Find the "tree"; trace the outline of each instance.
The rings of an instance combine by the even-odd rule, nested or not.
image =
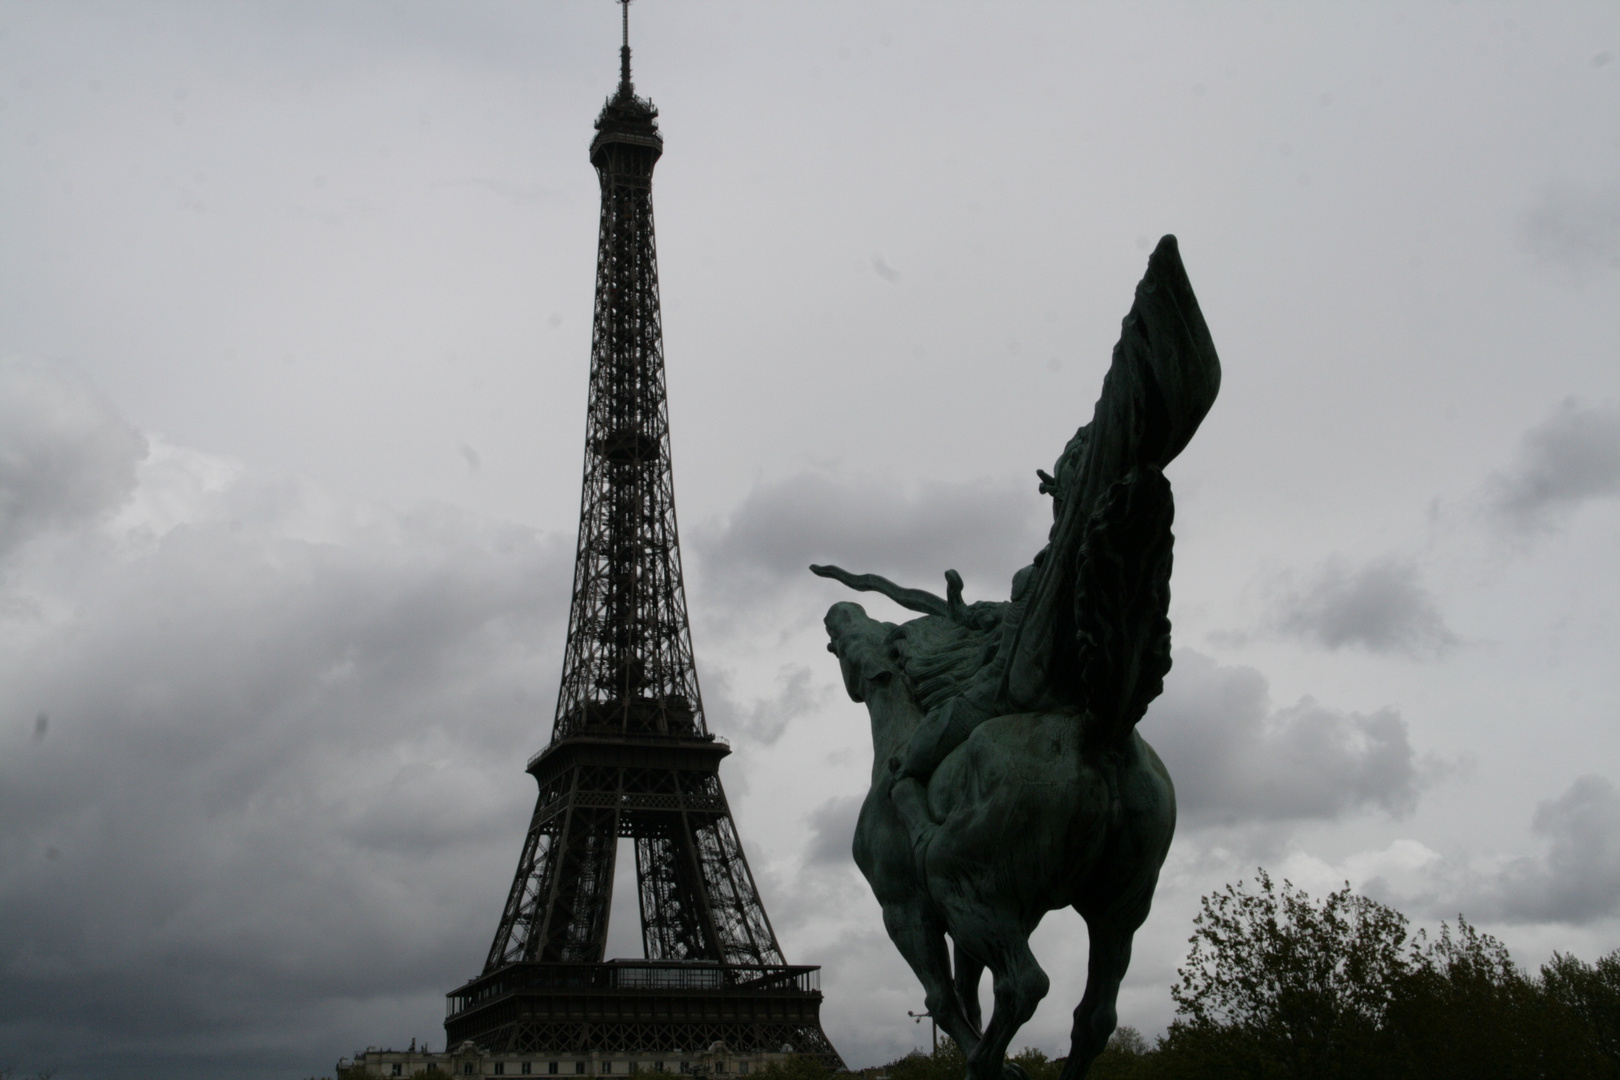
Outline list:
[[[962,1080],[966,1069],[966,1058],[952,1039],[945,1037],[940,1039],[937,1049],[931,1054],[915,1051],[886,1065],[882,1071],[891,1080]]]
[[[821,1059],[815,1056],[806,1054],[795,1054],[783,1060],[770,1061],[755,1075],[768,1080],[828,1080],[833,1074],[832,1069]]]
[[[1538,979],[1517,968],[1505,946],[1459,917],[1454,927],[1443,922],[1434,939],[1423,932],[1408,940],[1406,918],[1392,908],[1353,894],[1348,885],[1318,903],[1286,881],[1278,888],[1262,869],[1252,889],[1244,882],[1202,899],[1187,960],[1172,991],[1179,1013],[1157,1050],[1144,1058],[1147,1078],[1217,1080],[1227,1077],[1315,1080],[1369,1076],[1399,1080],[1620,1079],[1611,1051],[1620,1043],[1620,952],[1591,967],[1557,954]]]
[[[1286,880],[1279,889],[1262,869],[1252,892],[1244,882],[1202,899],[1187,959],[1171,992],[1179,1013],[1166,1039],[1166,1048],[1186,1066],[1206,1075],[1283,1076],[1305,1080],[1365,1075],[1372,1060],[1380,1056],[1385,1018],[1401,981],[1408,971],[1406,918],[1393,909],[1353,893],[1348,884],[1318,904]]]
[[[1114,1032],[1104,1050],[1093,1062],[1085,1080],[1148,1080],[1155,1075],[1151,1070],[1153,1063],[1153,1053],[1146,1040],[1137,1029],[1128,1025],[1120,1025]]]
[[[1595,1048],[1620,1072],[1620,949],[1598,959],[1596,965],[1587,965],[1575,957],[1554,952],[1552,960],[1541,968],[1542,983],[1549,996],[1581,1017],[1590,1030]]]
[[[931,1054],[915,1051],[884,1066],[880,1071],[891,1080],[961,1080],[966,1071],[966,1058],[952,1039],[942,1037],[936,1050]],[[1008,1057],[1008,1061],[1022,1068],[1031,1080],[1057,1080],[1061,1066],[1039,1049],[1027,1047],[1017,1053]]]
[[[1574,1080],[1611,1076],[1613,1072],[1598,1052],[1591,1031],[1579,1015],[1547,993],[1544,984],[1526,975],[1514,963],[1505,945],[1458,917],[1455,931],[1445,923],[1432,944],[1421,935],[1414,944],[1411,969],[1388,1019],[1396,1041],[1395,1058],[1406,1075],[1433,1080],[1556,1077]]]

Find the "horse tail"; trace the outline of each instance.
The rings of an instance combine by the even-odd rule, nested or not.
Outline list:
[[[1153,465],[1140,465],[1111,486],[1086,524],[1077,564],[1073,603],[1076,689],[1085,713],[1083,743],[1091,752],[1120,749],[1154,698],[1162,692],[1164,677],[1170,669],[1169,585],[1172,559],[1174,503],[1168,479]]]

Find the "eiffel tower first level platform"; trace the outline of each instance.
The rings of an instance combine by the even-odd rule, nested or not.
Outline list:
[[[598,964],[519,963],[471,983],[452,996],[447,1032],[452,1048],[465,1039],[485,1047],[481,1031],[503,1031],[511,1036],[497,1051],[559,1056],[577,1053],[584,1046],[603,1056],[645,1056],[644,1070],[667,1056],[672,1073],[677,1059],[702,1055],[721,1042],[733,1057],[772,1059],[784,1052],[806,1052],[825,1058],[833,1052],[820,1032],[818,968],[806,966],[747,967],[625,960]]]
[[[503,922],[482,975],[450,994],[446,1033],[450,1048],[469,1040],[489,1051],[561,1055],[586,1052],[655,1057],[697,1056],[721,1042],[732,1055],[808,1054],[839,1062],[820,1025],[819,967],[786,965],[759,901],[719,782],[718,765],[730,748],[710,734],[627,736],[611,729],[598,734],[580,733],[556,741],[529,764],[541,790]],[[644,950],[651,959],[603,961],[618,839],[634,840]]]

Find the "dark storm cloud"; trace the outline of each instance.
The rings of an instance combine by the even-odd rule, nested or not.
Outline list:
[[[1421,585],[1416,564],[1387,556],[1353,568],[1334,558],[1323,565],[1303,587],[1289,589],[1277,606],[1274,617],[1277,630],[1330,649],[1353,647],[1376,653],[1397,653],[1415,657],[1434,656],[1457,640],[1447,628],[1432,594]]]
[[[407,514],[328,504],[291,482],[239,477],[200,495],[170,474],[209,463],[169,447],[166,468],[145,467],[126,512],[146,521],[98,521],[92,507],[118,495],[119,484],[89,482],[29,550],[50,546],[50,557],[20,564],[2,587],[34,603],[0,607],[8,645],[0,669],[0,1043],[18,1065],[115,1076],[159,1067],[165,1075],[252,1075],[256,1047],[301,1048],[315,1070],[372,1015],[418,1014],[416,1030],[370,1031],[364,1039],[436,1037],[444,992],[472,972],[500,898],[469,905],[459,882],[498,880],[508,873],[532,791],[513,766],[542,741],[568,581],[568,544],[442,508]],[[22,459],[20,491],[44,490],[58,462],[113,462],[132,442],[83,398],[61,397],[52,417],[95,417],[96,423],[53,421],[59,453]],[[168,526],[151,517],[157,504],[184,520]],[[38,379],[20,396],[38,402]]]
[[[1546,419],[1526,432],[1513,463],[1505,472],[1494,475],[1486,485],[1492,517],[1509,533],[1523,536],[1553,528],[1582,503],[1594,499],[1620,495],[1620,409],[1613,407],[1587,407],[1572,398],[1566,400]]]
[[[17,358],[0,358],[0,557],[39,532],[89,521],[120,504],[134,487],[136,465],[147,453],[146,439],[114,411],[110,404],[75,375],[61,368]]]
[[[1578,189],[1566,186],[1549,189],[1525,216],[1521,232],[1521,240],[1526,250],[1539,261],[1577,278],[1584,278],[1620,268],[1620,184],[1601,188]]]
[[[1532,819],[1532,829],[1550,843],[1544,856],[1518,859],[1504,870],[1499,884],[1499,914],[1510,921],[1583,923],[1620,913],[1620,794],[1611,782],[1597,775],[1581,776],[1558,798],[1540,803]]]
[[[1050,503],[1036,493],[1034,477],[1023,491],[1014,483],[979,481],[926,484],[914,490],[893,482],[805,473],[754,488],[726,521],[693,531],[692,548],[701,561],[708,586],[734,601],[750,599],[749,593],[770,593],[785,584],[816,582],[806,569],[810,563],[833,563],[857,573],[879,573],[909,585],[943,593],[943,571],[955,567],[986,593],[968,599],[1006,599],[1012,573],[1040,548],[1050,523]]]
[[[1138,728],[1162,757],[1176,782],[1179,817],[1192,826],[1335,819],[1357,811],[1375,809],[1399,816],[1414,809],[1423,780],[1410,743],[1406,723],[1393,708],[1366,714],[1340,712],[1307,699],[1287,707],[1273,708],[1264,676],[1252,668],[1220,665],[1197,652],[1179,649],[1164,692]]]

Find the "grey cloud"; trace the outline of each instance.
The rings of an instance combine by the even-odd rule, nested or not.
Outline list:
[[[1302,588],[1289,588],[1274,612],[1276,629],[1330,649],[1354,647],[1377,653],[1398,653],[1416,657],[1436,655],[1455,643],[1432,594],[1421,585],[1415,563],[1385,556],[1354,568],[1337,559],[1328,560]]]
[[[1543,839],[1544,849],[1537,854],[1504,860],[1490,855],[1480,858],[1462,854],[1438,857],[1368,880],[1363,887],[1403,909],[1445,919],[1462,911],[1471,918],[1510,923],[1543,923],[1586,924],[1620,915],[1620,793],[1604,776],[1581,775],[1557,798],[1540,802],[1531,819],[1532,831]]]
[[[0,359],[0,556],[40,532],[91,520],[122,503],[134,487],[136,465],[147,453],[146,440],[87,383],[59,367],[8,356]]]
[[[1540,262],[1577,278],[1583,278],[1620,267],[1620,184],[1600,188],[1553,187],[1545,192],[1538,203],[1525,215],[1521,228],[1521,241],[1528,252]]]
[[[7,583],[42,597],[38,612],[2,618],[9,645],[0,662],[0,1041],[15,1058],[100,1076],[139,1075],[161,1059],[165,1075],[285,1075],[290,1051],[311,1071],[328,1067],[333,1051],[389,1035],[439,1039],[443,992],[471,974],[493,924],[500,896],[469,903],[466,882],[495,883],[509,875],[533,792],[519,765],[545,739],[567,597],[570,543],[441,508],[395,515],[377,507],[323,509],[292,485],[247,477],[207,494],[171,489],[164,498],[191,500],[180,520],[108,545],[103,522],[58,529],[36,542],[52,545],[51,573],[29,562]],[[78,429],[92,445],[110,425],[103,423]],[[282,1047],[258,1068],[257,1047]]]
[[[783,667],[777,676],[778,692],[773,698],[754,699],[746,703],[737,700],[731,689],[729,676],[720,671],[706,679],[705,703],[710,728],[722,736],[742,738],[768,746],[774,745],[794,720],[806,715],[827,700],[832,689],[830,682],[815,686],[813,672],[803,665],[791,664]]]
[[[926,484],[912,491],[895,482],[805,473],[754,488],[727,520],[691,532],[692,549],[702,562],[708,586],[732,600],[746,599],[751,592],[771,592],[786,583],[813,583],[807,568],[810,563],[835,563],[853,571],[885,574],[910,585],[943,591],[943,570],[955,567],[987,594],[968,597],[1005,599],[1012,574],[1042,546],[1050,520],[1050,503],[1037,493],[1033,478],[1023,491],[1016,483],[985,481]]]
[[[1487,483],[1489,506],[1494,518],[1510,533],[1522,535],[1548,530],[1587,500],[1620,495],[1620,409],[1583,406],[1572,397],[1564,401],[1549,417],[1526,432],[1515,460],[1506,472],[1495,474]]]
[[[823,865],[853,863],[852,844],[855,829],[865,794],[830,799],[814,810],[808,817],[811,830],[811,838],[806,851],[806,862],[811,865]]]
[[[1550,842],[1544,856],[1516,860],[1503,871],[1499,886],[1499,912],[1509,920],[1580,923],[1620,913],[1620,794],[1611,782],[1597,775],[1581,776],[1558,798],[1540,803],[1532,819],[1532,829]]]
[[[566,201],[568,194],[566,190],[548,187],[540,184],[523,184],[498,178],[484,177],[466,177],[436,182],[429,186],[436,188],[470,187],[488,191],[513,203],[529,203],[547,201]]]
[[[1399,816],[1414,808],[1424,777],[1410,745],[1406,723],[1393,708],[1366,714],[1335,711],[1308,699],[1281,709],[1272,708],[1266,678],[1253,668],[1224,666],[1192,650],[1177,650],[1163,696],[1153,705],[1139,729],[1163,758],[1176,784],[1180,819],[1194,827],[1248,823],[1335,819],[1360,810],[1375,809]]]

